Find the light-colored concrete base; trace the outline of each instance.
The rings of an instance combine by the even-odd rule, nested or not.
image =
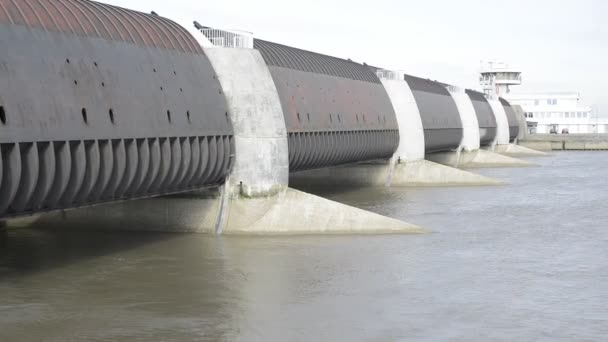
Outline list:
[[[520,145],[538,150],[548,151],[555,150],[608,150],[608,134],[604,133],[597,134],[537,134],[529,135],[523,140],[519,142]]]
[[[499,180],[480,175],[467,171],[443,165],[426,160],[421,161],[411,162],[404,164],[397,165],[391,182],[391,186],[476,186],[499,185],[504,183]]]
[[[523,167],[532,166],[534,165],[526,161],[481,149],[480,150],[469,152],[462,152],[459,154],[456,152],[447,152],[435,153],[427,155],[427,159],[446,166],[465,168],[483,168],[506,167]]]
[[[224,233],[231,234],[370,234],[397,233],[422,233],[423,231],[420,227],[397,220],[339,203],[293,189],[287,189],[272,198],[240,199],[233,200],[229,209],[229,217]],[[262,216],[256,214],[263,212]]]
[[[431,186],[470,186],[501,185],[501,181],[462,170],[446,166],[425,160],[402,162],[393,166],[385,162],[359,164],[341,167],[309,171],[291,175],[289,183],[297,187],[305,187],[309,186],[318,187],[362,187],[366,186],[373,187],[391,186],[396,187]]]
[[[531,141],[527,140],[525,141],[521,141],[520,140],[519,145],[525,147],[539,151],[551,151],[553,150],[551,141]]]
[[[513,144],[506,145],[497,145],[494,150],[494,152],[508,156],[515,157],[539,157],[550,156],[550,154],[532,149],[530,148]]]
[[[125,230],[172,232],[183,232],[237,234],[375,234],[398,233],[421,233],[425,231],[420,227],[292,189],[284,189],[271,196],[265,197],[249,198],[238,196],[226,200],[219,191],[210,191],[116,203],[42,215],[34,225],[52,226],[75,229]]]

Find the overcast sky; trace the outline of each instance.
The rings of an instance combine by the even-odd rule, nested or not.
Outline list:
[[[501,0],[426,0],[422,1],[392,0],[359,1],[355,0],[311,0],[299,1],[277,0],[222,0],[206,1],[184,0],[102,0],[108,3],[145,12],[155,11],[191,29],[193,19],[206,26],[247,30],[259,38],[390,69],[399,69],[411,74],[471,88],[479,89],[477,78],[481,60],[501,60],[523,71],[524,85],[512,88],[514,92],[580,91],[584,104],[597,106],[602,116],[608,116],[608,67],[608,0]]]

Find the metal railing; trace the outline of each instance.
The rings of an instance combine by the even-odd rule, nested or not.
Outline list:
[[[403,73],[398,71],[386,70],[382,69],[378,69],[376,72],[377,77],[381,79],[390,80],[403,80]]]
[[[212,45],[216,47],[233,48],[244,48],[253,49],[253,33],[245,31],[235,30],[223,30],[212,28],[206,27],[202,27],[198,29],[209,41]]]

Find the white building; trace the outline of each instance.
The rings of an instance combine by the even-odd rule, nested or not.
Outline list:
[[[515,94],[511,92],[510,86],[521,85],[522,81],[521,73],[502,62],[487,62],[482,64],[482,68],[480,72],[480,84],[488,97],[503,97],[513,105],[520,105],[525,113],[529,133],[608,133],[608,119],[599,119],[597,115],[592,115],[592,107],[580,105],[580,93],[551,93],[529,94]]]
[[[520,105],[524,111],[527,121],[531,123],[532,133],[560,133],[568,131],[570,133],[608,133],[608,120],[604,119],[600,119],[593,115],[591,107],[580,104],[580,93],[544,93],[542,94],[510,94],[504,97],[513,105]],[[534,129],[534,123],[536,123],[536,129]]]

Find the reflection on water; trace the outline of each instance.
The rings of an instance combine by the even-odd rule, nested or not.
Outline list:
[[[434,232],[426,235],[281,237],[217,237],[201,235],[65,231],[58,228],[8,230],[4,239],[0,233],[0,341],[65,340],[141,341],[238,340],[246,341],[461,340],[603,340],[608,332],[608,178],[605,173],[608,153],[577,152],[533,160],[544,165],[538,168],[481,170],[477,172],[509,181],[509,186],[468,188],[323,190],[324,196],[429,228]]]

